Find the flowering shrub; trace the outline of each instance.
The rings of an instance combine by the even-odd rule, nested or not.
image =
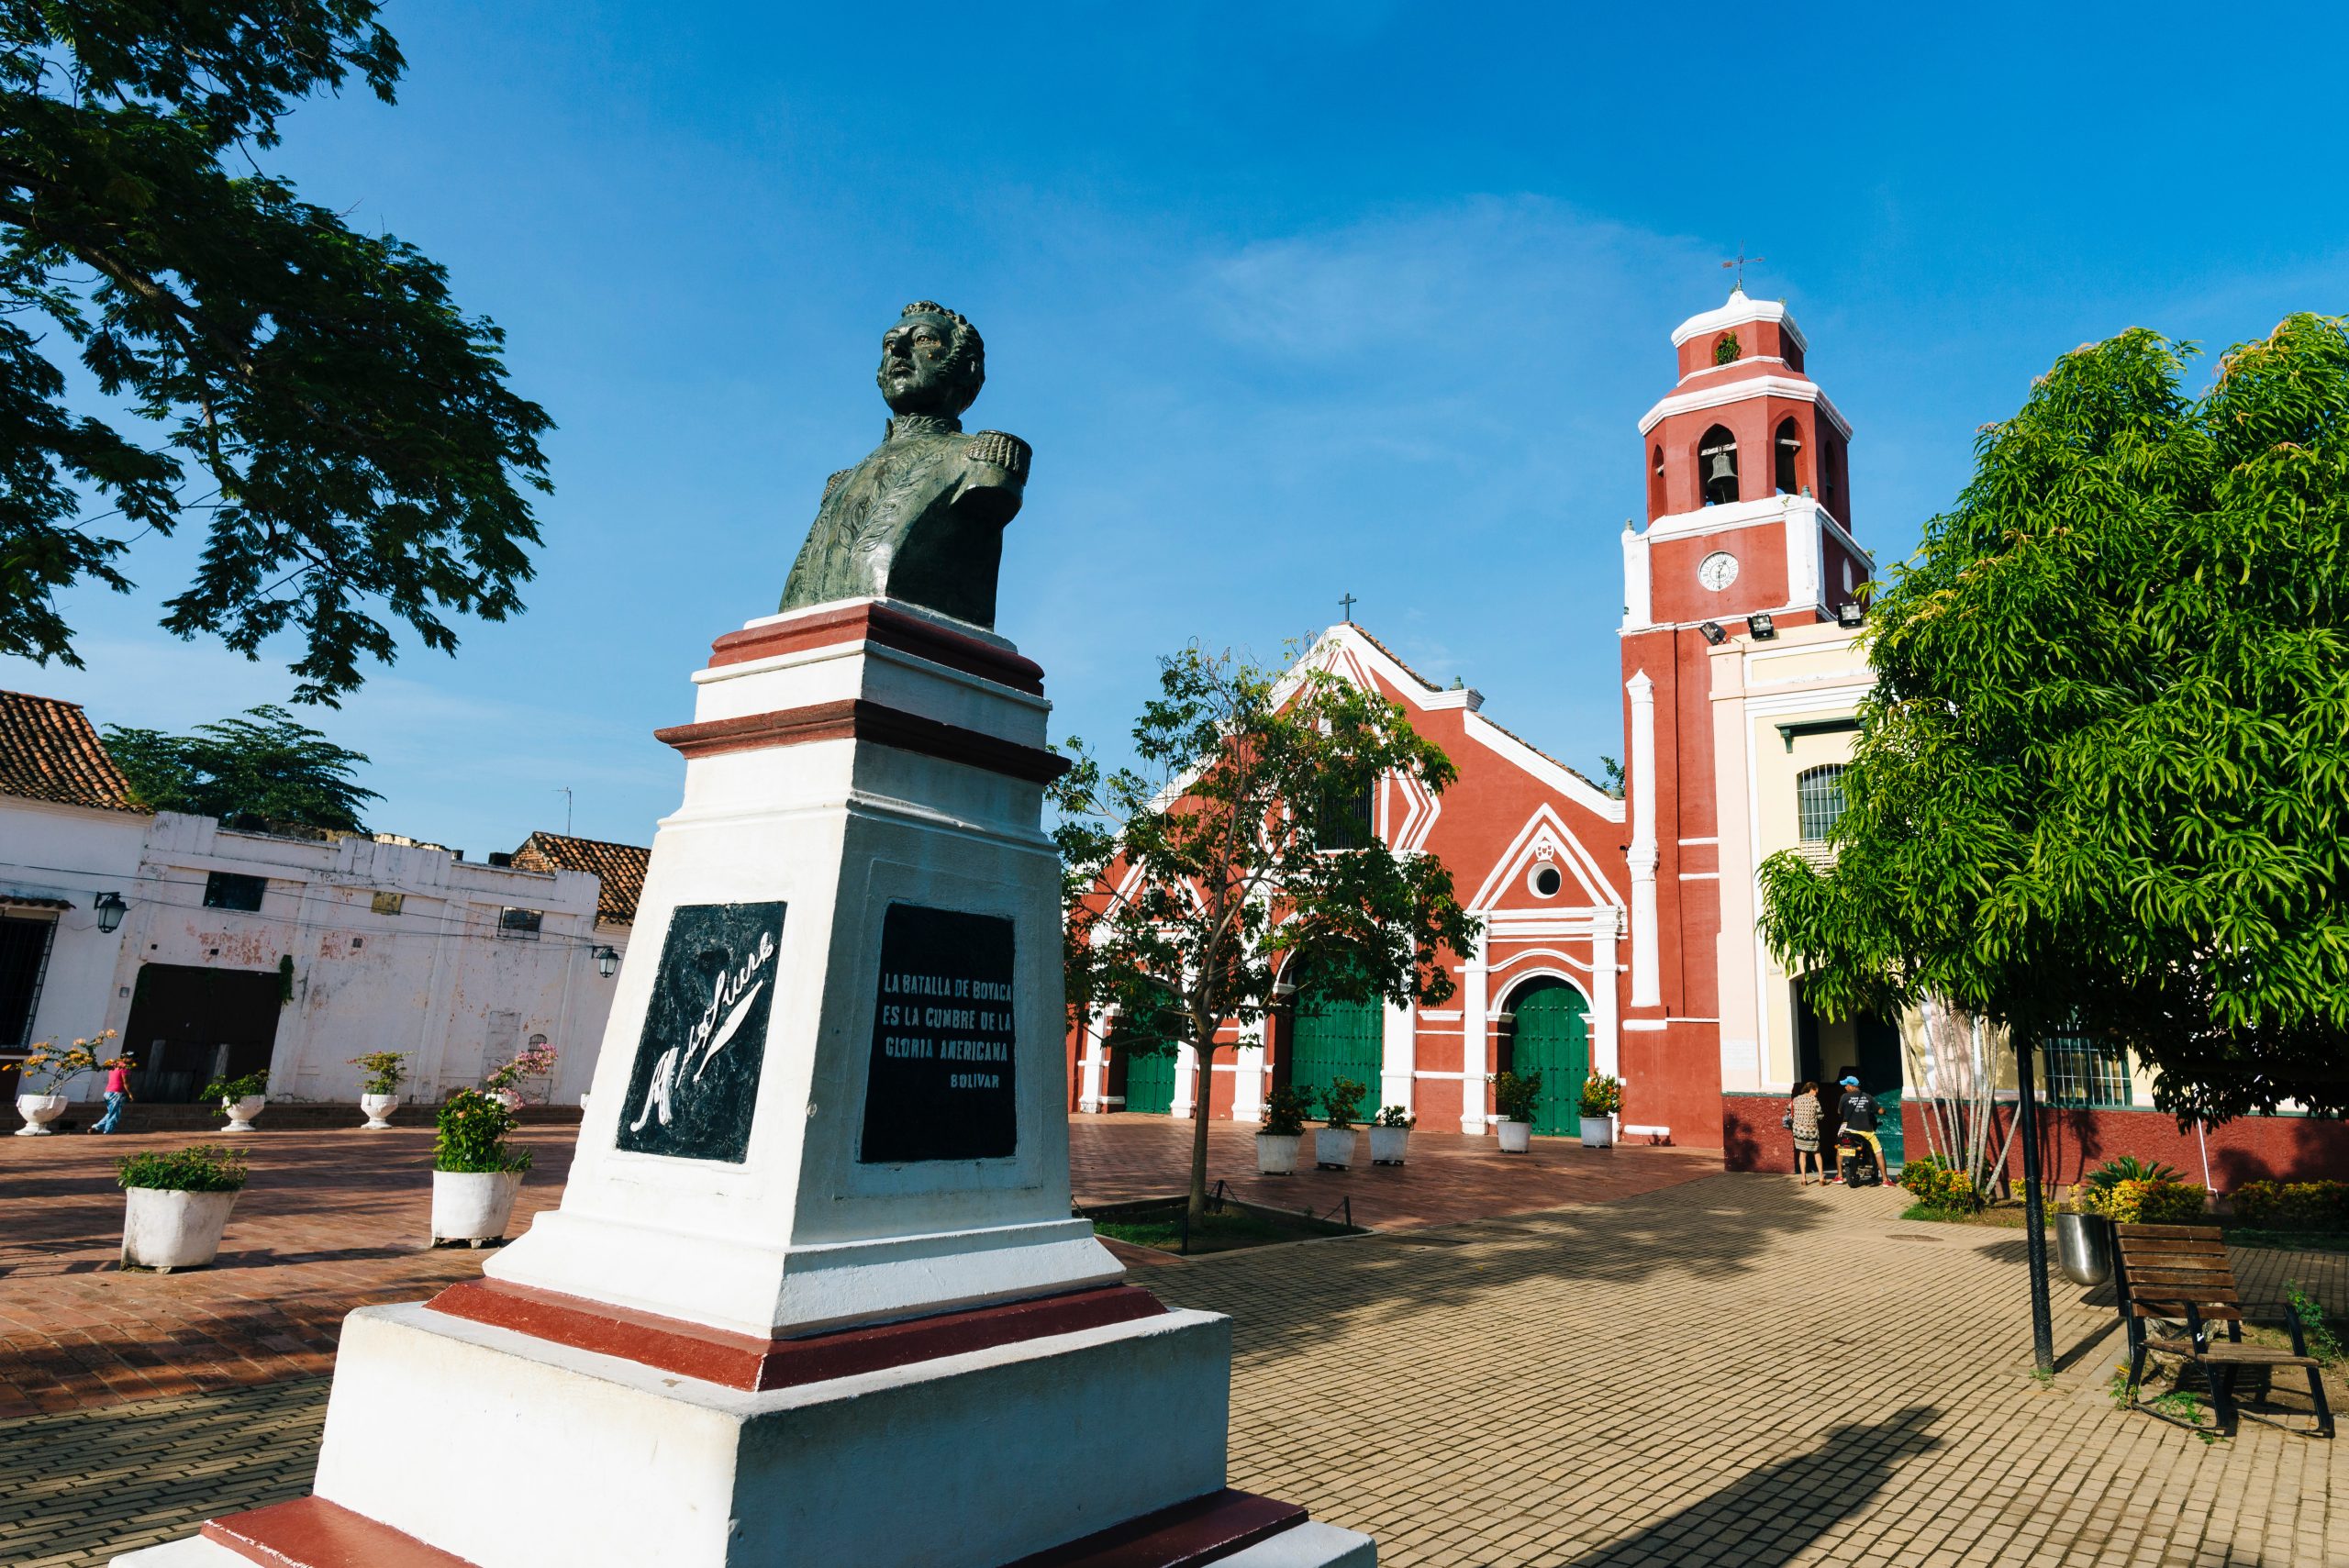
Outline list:
[[[1312,1113],[1315,1096],[1311,1090],[1300,1091],[1286,1085],[1274,1087],[1268,1095],[1262,1129],[1265,1133],[1276,1136],[1299,1136],[1303,1130],[1305,1118]]]
[[[1981,1199],[1969,1174],[1954,1169],[1943,1156],[1927,1154],[1907,1162],[1898,1184],[1928,1207],[1970,1211],[1981,1207]]]
[[[484,1081],[484,1087],[492,1091],[513,1090],[522,1080],[550,1076],[557,1061],[557,1051],[550,1043],[528,1047],[510,1061],[490,1073]]]
[[[1360,1104],[1367,1086],[1350,1079],[1339,1077],[1333,1080],[1323,1095],[1323,1118],[1326,1126],[1332,1130],[1342,1130],[1354,1126]]]
[[[1601,1116],[1618,1113],[1620,1108],[1620,1082],[1616,1076],[1593,1073],[1585,1080],[1579,1094],[1579,1109],[1583,1116]]]
[[[2288,1184],[2260,1180],[2234,1189],[2229,1195],[2233,1217],[2241,1224],[2262,1229],[2319,1230],[2349,1229],[2349,1182],[2318,1181]]]
[[[136,1064],[127,1057],[104,1057],[99,1053],[106,1042],[115,1039],[117,1031],[107,1029],[94,1037],[75,1040],[71,1047],[61,1050],[51,1041],[38,1042],[22,1062],[19,1080],[26,1094],[60,1094],[67,1084],[91,1072],[120,1066],[128,1069]],[[41,1086],[34,1087],[37,1079]]]
[[[2115,1184],[2105,1202],[2105,1211],[2116,1223],[2174,1224],[2194,1224],[2204,1218],[2208,1193],[2200,1184],[2164,1180],[2124,1180]]]
[[[1537,1072],[1520,1075],[1508,1071],[1487,1076],[1494,1088],[1494,1095],[1498,1113],[1503,1120],[1530,1122],[1540,1095],[1542,1073]]]
[[[438,1111],[434,1169],[452,1173],[497,1173],[527,1171],[531,1164],[531,1151],[508,1148],[504,1138],[516,1126],[516,1114],[501,1101],[479,1091],[462,1088],[451,1095]]]
[[[1403,1106],[1388,1106],[1381,1108],[1372,1125],[1385,1129],[1408,1130],[1415,1126],[1416,1118]]]

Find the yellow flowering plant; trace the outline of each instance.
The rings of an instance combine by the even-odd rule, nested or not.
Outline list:
[[[38,1042],[21,1064],[20,1081],[27,1094],[56,1094],[78,1078],[94,1072],[119,1066],[128,1069],[136,1064],[128,1057],[102,1055],[106,1044],[116,1039],[117,1031],[106,1029],[95,1037],[75,1040],[70,1047],[59,1048],[54,1041]]]

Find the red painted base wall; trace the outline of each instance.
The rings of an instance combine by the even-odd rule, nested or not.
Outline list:
[[[2203,1183],[2207,1146],[2209,1184],[2221,1194],[2256,1180],[2349,1180],[2349,1124],[2301,1116],[2247,1117],[2206,1131],[2199,1144],[2192,1126],[2181,1132],[2172,1117],[2154,1111],[2043,1109],[2041,1140],[2043,1182],[2069,1186],[2109,1159],[2124,1154],[2173,1165],[2189,1182]],[[1774,1095],[1726,1095],[1720,1098],[1725,1167],[1731,1170],[1789,1173],[1794,1169],[1791,1135],[1779,1125],[1786,1099]],[[1904,1146],[1911,1158],[1931,1151],[1928,1106],[1913,1100],[1903,1106]],[[2009,1151],[2011,1178],[2021,1182],[2024,1160],[2019,1144]],[[2003,1139],[2011,1106],[2002,1106],[1997,1133]]]

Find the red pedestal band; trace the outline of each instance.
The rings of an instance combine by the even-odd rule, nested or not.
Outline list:
[[[761,1339],[551,1292],[483,1278],[450,1286],[428,1304],[433,1310],[750,1392],[808,1384],[1163,1314],[1167,1309],[1148,1291],[1125,1284],[790,1339]]]
[[[863,603],[813,614],[781,624],[751,628],[726,634],[715,640],[710,666],[715,668],[818,647],[861,640],[877,643],[1030,694],[1042,693],[1042,668],[1024,657],[881,603]]]
[[[200,1534],[252,1562],[274,1568],[475,1568],[471,1562],[340,1506],[312,1496],[205,1522]]]
[[[688,758],[843,739],[856,739],[975,767],[1040,784],[1052,782],[1070,766],[1068,761],[1052,752],[864,699],[842,699],[737,717],[699,722],[657,729],[654,737]]]

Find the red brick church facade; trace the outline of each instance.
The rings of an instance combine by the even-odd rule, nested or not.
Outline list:
[[[1627,763],[1624,795],[1618,799],[1484,716],[1476,691],[1437,687],[1351,621],[1329,628],[1306,659],[1388,696],[1453,759],[1460,777],[1439,800],[1388,781],[1375,806],[1375,828],[1390,846],[1439,855],[1485,932],[1473,952],[1453,955],[1454,996],[1440,1009],[1319,1006],[1308,992],[1282,1010],[1252,1042],[1225,1037],[1208,1089],[1210,1114],[1255,1120],[1273,1085],[1321,1086],[1339,1075],[1373,1084],[1375,1104],[1407,1106],[1425,1125],[1482,1133],[1494,1118],[1487,1075],[1507,1068],[1542,1071],[1546,1090],[1536,1130],[1574,1131],[1573,1090],[1590,1068],[1624,1078],[1624,1136],[1711,1148],[1723,1142],[1722,1056],[1711,966],[1720,927],[1706,663],[1708,637],[1753,613],[1787,626],[1832,617],[1870,569],[1845,526],[1849,427],[1804,371],[1805,339],[1784,306],[1738,294],[1675,331],[1678,381],[1639,423],[1650,491],[1646,528],[1624,534],[1626,619],[1620,631]],[[1190,1113],[1199,1089],[1191,1056],[1130,1048],[1113,1017],[1072,1032],[1069,1052],[1071,1109]]]

